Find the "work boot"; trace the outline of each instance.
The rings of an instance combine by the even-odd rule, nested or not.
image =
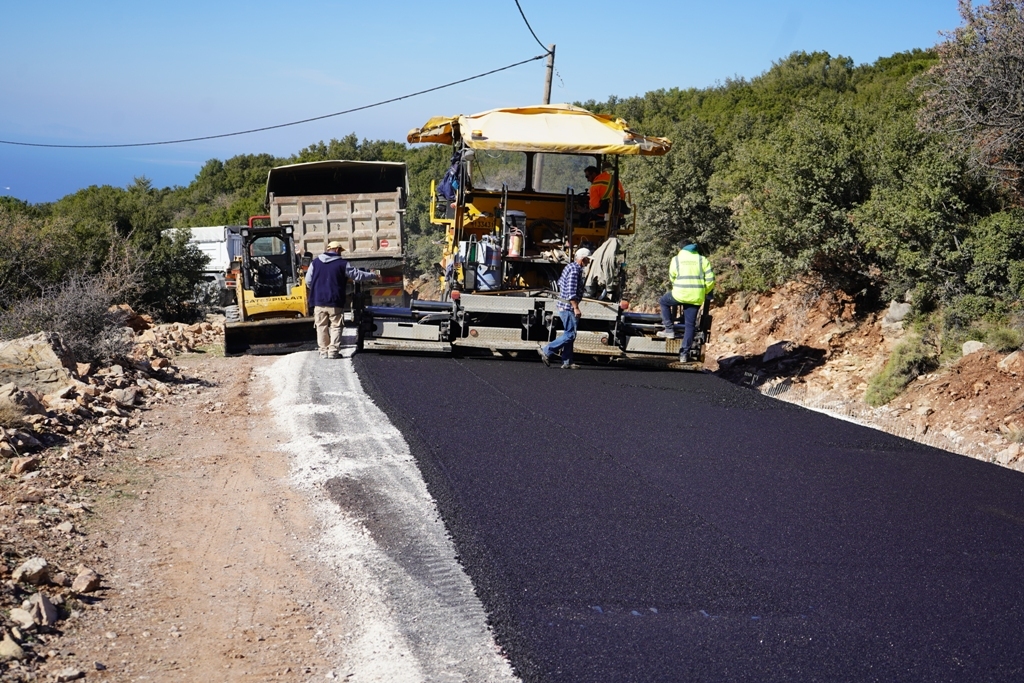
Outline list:
[[[561,364],[560,368],[566,370],[576,370],[580,369],[580,365],[573,363]]]
[[[658,331],[656,336],[662,338],[667,339],[675,339],[676,337],[674,326],[670,326],[659,332]]]
[[[328,351],[325,357],[328,359],[337,359],[340,357],[339,356],[338,352],[334,351]]]
[[[539,347],[537,350],[540,356],[542,361],[546,367],[550,367],[551,363],[550,356],[544,351],[544,347]]]

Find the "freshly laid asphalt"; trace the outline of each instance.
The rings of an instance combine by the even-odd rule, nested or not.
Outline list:
[[[545,368],[539,363],[361,354],[354,361],[363,386],[408,440],[504,651],[524,681],[1024,681],[1024,474],[920,445],[774,400],[706,374],[595,368],[567,371]]]

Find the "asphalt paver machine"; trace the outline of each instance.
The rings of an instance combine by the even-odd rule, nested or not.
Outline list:
[[[377,350],[536,356],[536,349],[558,335],[557,279],[577,248],[584,246],[593,251],[574,353],[605,363],[651,364],[696,370],[703,359],[704,334],[699,334],[689,358],[680,364],[680,340],[657,338],[661,316],[631,311],[623,293],[625,252],[620,236],[633,234],[637,214],[619,182],[619,158],[624,155],[664,155],[671,147],[670,140],[636,134],[622,119],[563,104],[493,110],[470,116],[435,117],[408,134],[409,143],[435,143],[451,146],[451,167],[440,183],[431,183],[431,222],[444,230],[443,252],[439,270],[442,301],[411,301],[407,307],[367,307],[360,312],[362,349]],[[589,166],[608,173],[610,190],[599,207],[592,207],[585,171]]]

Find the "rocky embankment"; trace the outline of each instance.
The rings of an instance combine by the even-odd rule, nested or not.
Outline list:
[[[222,327],[208,322],[192,325],[153,325],[145,318],[132,315],[128,321],[134,342],[130,357],[106,366],[77,363],[64,352],[59,340],[40,334],[0,344],[0,484],[0,680],[12,680],[74,680],[86,674],[81,669],[54,669],[47,662],[59,662],[61,637],[68,625],[90,608],[101,605],[105,588],[99,550],[106,547],[106,540],[88,532],[95,507],[119,494],[107,474],[127,460],[146,458],[134,455],[134,437],[147,429],[146,416],[148,409],[197,383],[174,365],[174,355],[222,343]],[[100,671],[106,665],[96,661],[94,667]]]
[[[851,298],[840,293],[817,291],[805,285],[791,284],[765,295],[737,294],[713,310],[714,322],[707,366],[722,377],[781,399],[821,410],[947,450],[1024,471],[1024,352],[1000,353],[979,342],[964,343],[958,359],[912,381],[900,395],[886,405],[875,409],[863,401],[871,377],[884,367],[894,347],[908,335],[904,322],[911,306],[897,303],[882,312],[861,314]]]

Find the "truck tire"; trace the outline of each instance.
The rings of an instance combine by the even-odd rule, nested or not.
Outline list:
[[[241,313],[238,305],[231,305],[224,308],[225,322],[228,323],[235,323],[241,321]]]
[[[237,303],[237,298],[235,289],[222,289],[220,292],[220,300],[219,305],[224,308],[238,304]]]

